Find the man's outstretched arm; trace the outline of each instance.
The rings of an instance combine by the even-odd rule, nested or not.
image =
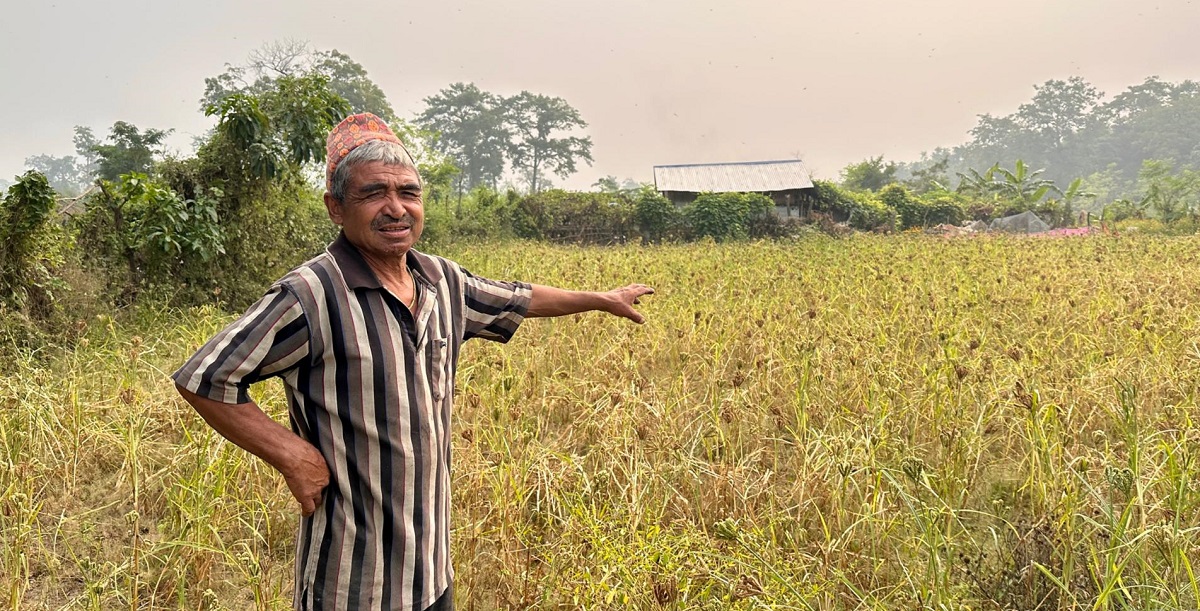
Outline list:
[[[324,458],[314,446],[269,417],[253,402],[234,405],[217,402],[194,393],[177,384],[177,389],[183,397],[204,419],[210,426],[227,439],[268,463],[283,475],[290,490],[301,506],[303,516],[311,515],[321,501],[323,489],[329,484],[330,474]]]
[[[526,317],[552,317],[592,311],[601,311],[625,318],[639,324],[644,323],[644,316],[634,309],[634,305],[639,304],[642,296],[655,293],[653,288],[640,284],[635,284],[605,292],[571,291],[548,286],[533,284],[532,289],[532,297]]]

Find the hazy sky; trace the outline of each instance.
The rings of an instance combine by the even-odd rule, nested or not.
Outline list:
[[[173,128],[172,150],[191,153],[191,139],[213,125],[197,108],[204,81],[266,42],[290,38],[310,41],[319,50],[336,48],[363,64],[403,118],[421,111],[423,98],[454,82],[467,81],[504,96],[526,90],[564,97],[588,120],[595,162],[564,184],[582,189],[607,173],[648,182],[654,164],[803,158],[819,177],[834,178],[845,164],[880,154],[896,160],[913,160],[924,150],[963,142],[980,113],[1007,114],[1032,96],[1034,84],[1078,74],[1111,95],[1154,74],[1171,81],[1200,78],[1200,0],[1010,0],[816,1],[612,0],[601,2],[554,0],[373,1],[342,2],[227,0],[189,1],[3,0],[0,28],[0,177],[11,179],[31,154],[73,155],[72,126],[85,124],[102,137],[114,121],[125,120],[144,128]]]

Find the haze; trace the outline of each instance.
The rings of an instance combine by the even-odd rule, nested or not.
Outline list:
[[[0,24],[0,177],[12,179],[29,155],[73,155],[72,126],[90,126],[102,137],[115,120],[129,121],[141,128],[174,128],[169,147],[178,154],[190,154],[193,140],[214,124],[197,109],[204,82],[264,43],[289,38],[309,41],[318,49],[339,49],[363,65],[403,118],[422,110],[422,99],[455,81],[471,82],[503,96],[524,90],[564,97],[590,124],[595,163],[560,185],[584,189],[604,174],[649,182],[654,164],[803,158],[818,177],[835,178],[844,165],[880,154],[894,160],[913,160],[923,151],[964,142],[979,113],[1008,114],[1033,94],[1033,84],[1078,74],[1111,96],[1153,74],[1170,81],[1200,78],[1199,3],[1189,0],[1146,2],[1103,0],[964,2],[960,0],[804,2],[681,0],[582,2],[555,0],[319,3],[306,0],[263,2],[5,1]]]

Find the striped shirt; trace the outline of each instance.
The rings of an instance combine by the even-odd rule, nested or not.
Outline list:
[[[382,285],[355,247],[342,235],[322,254],[287,274],[241,317],[203,346],[173,377],[177,384],[199,395],[227,404],[246,403],[250,384],[275,375],[284,379],[292,430],[318,448],[330,468],[331,481],[315,514],[302,520],[297,538],[294,607],[305,610],[424,609],[449,587],[453,572],[449,552],[450,424],[454,376],[462,342],[475,336],[506,343],[526,315],[532,294],[528,284],[497,282],[474,276],[452,261],[410,250],[406,260],[421,291],[414,314]]]

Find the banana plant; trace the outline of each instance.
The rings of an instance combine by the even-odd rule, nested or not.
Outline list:
[[[982,173],[970,167],[965,174],[961,172],[956,173],[960,180],[957,190],[959,193],[970,194],[981,196],[986,194],[995,192],[995,173],[1000,170],[999,163],[997,163]]]
[[[1035,203],[1039,201],[1052,191],[1062,194],[1052,180],[1037,178],[1046,171],[1042,169],[1030,171],[1030,166],[1022,160],[1017,159],[1013,172],[1003,168],[997,168],[1003,180],[995,180],[996,191],[1008,198],[1019,199],[1026,203]]]

